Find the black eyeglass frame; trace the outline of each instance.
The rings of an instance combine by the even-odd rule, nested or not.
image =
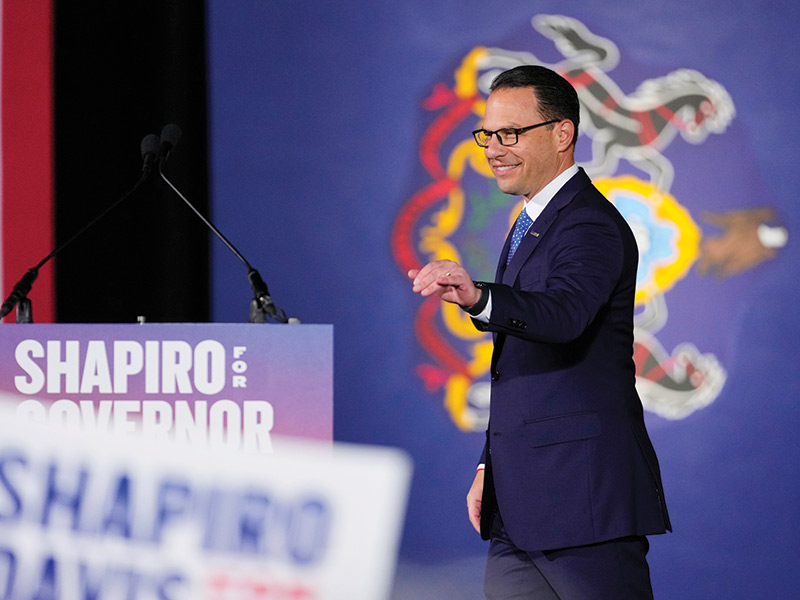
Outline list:
[[[562,119],[555,119],[522,128],[512,128],[506,127],[493,131],[482,129],[478,129],[472,132],[474,138],[479,147],[486,148],[489,144],[493,135],[497,137],[499,143],[503,146],[512,146],[518,143],[520,134],[533,129],[552,124],[557,123]],[[501,137],[497,136],[498,132],[513,131],[516,138],[514,142],[510,143],[504,143]],[[479,133],[483,133],[487,138],[488,141],[484,144],[479,141],[478,136]]]

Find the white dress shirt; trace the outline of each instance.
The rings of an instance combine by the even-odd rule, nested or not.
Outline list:
[[[526,210],[533,223],[535,221],[555,195],[566,183],[570,179],[578,172],[578,166],[574,163],[549,183],[532,198],[526,201],[523,210]],[[491,293],[489,292],[488,301],[483,311],[472,318],[488,324],[491,314],[492,302]]]

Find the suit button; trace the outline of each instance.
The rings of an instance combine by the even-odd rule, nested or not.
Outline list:
[[[495,371],[491,373],[491,380],[494,381],[498,381],[500,377],[500,373]]]

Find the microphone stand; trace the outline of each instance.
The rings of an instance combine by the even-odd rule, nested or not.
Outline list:
[[[152,168],[153,159],[158,150],[158,140],[156,135],[144,137],[142,144],[142,152],[144,160],[144,164],[140,178],[133,186],[116,201],[65,242],[52,251],[34,267],[28,270],[18,283],[14,287],[11,293],[0,307],[0,319],[6,316],[17,306],[16,323],[33,323],[31,300],[27,297],[41,267],[89,229],[135,192],[150,175]]]
[[[270,295],[266,284],[259,273],[229,241],[178,189],[166,176],[163,171],[163,165],[166,160],[166,154],[159,162],[159,173],[161,177],[167,184],[183,201],[232,252],[245,266],[248,270],[248,276],[254,296],[250,304],[249,323],[267,323],[267,316],[280,323],[298,323],[299,319],[287,317],[284,311],[275,305]]]

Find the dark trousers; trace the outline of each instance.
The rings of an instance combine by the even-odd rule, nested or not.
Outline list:
[[[627,537],[590,545],[554,550],[529,552],[518,549],[508,538],[499,515],[495,517],[486,568],[484,590],[488,600],[653,600],[648,563],[645,559],[650,545],[644,536]]]

